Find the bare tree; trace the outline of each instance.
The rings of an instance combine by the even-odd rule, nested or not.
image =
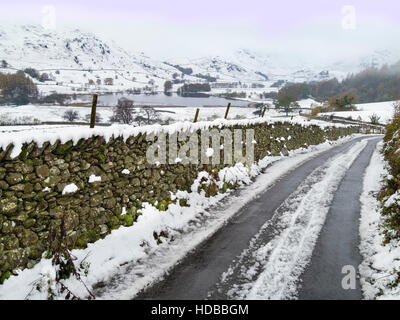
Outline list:
[[[134,120],[134,108],[133,101],[125,98],[120,98],[122,99],[119,99],[117,104],[114,108],[113,116],[110,119],[111,122],[121,123],[125,124],[129,124],[133,122]]]
[[[167,93],[171,91],[173,87],[172,82],[173,81],[168,80],[166,82],[165,80],[164,87],[164,93]]]
[[[140,122],[136,120],[139,119],[137,118],[141,119],[148,125],[158,122],[159,118],[159,114],[158,113],[154,108],[149,106],[146,106],[141,108],[141,113],[143,114],[139,114],[135,119],[135,121]]]
[[[137,124],[139,126],[143,125],[141,124],[146,124],[146,120],[147,120],[142,114],[138,114],[138,116],[137,114],[134,120]]]
[[[76,111],[72,110],[68,110],[64,112],[63,118],[66,120],[72,122],[79,119],[79,113]]]

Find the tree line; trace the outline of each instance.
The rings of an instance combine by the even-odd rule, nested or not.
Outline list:
[[[12,103],[19,105],[27,104],[33,100],[37,99],[38,95],[38,91],[36,86],[34,82],[28,76],[27,77],[23,71],[19,71],[14,74],[6,74],[0,73],[0,104]]]
[[[400,62],[390,66],[386,65],[380,68],[371,67],[359,73],[350,75],[340,82],[336,78],[328,80],[288,84],[281,88],[278,93],[278,97],[289,94],[299,100],[311,97],[319,101],[326,101],[333,97],[339,97],[346,94],[355,97],[356,102],[361,103],[366,103],[388,101],[395,100],[400,92]]]

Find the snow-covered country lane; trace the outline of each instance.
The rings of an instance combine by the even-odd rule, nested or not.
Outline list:
[[[362,190],[364,173],[381,137],[361,137],[321,153],[296,167],[239,209],[224,226],[214,233],[188,254],[159,281],[155,281],[135,297],[139,299],[346,299],[361,299],[362,295],[358,279],[355,289],[345,290],[342,286],[343,266],[352,266],[356,271],[361,262],[358,233],[360,210],[360,197]],[[261,175],[255,183],[259,180],[268,177]]]
[[[323,188],[330,187],[333,195],[335,187],[339,180],[324,179],[325,173],[331,165],[337,163],[329,172],[338,176],[344,174],[354,157],[356,157],[368,139],[378,140],[380,136],[351,135],[332,142],[328,141],[318,145],[290,151],[288,156],[268,156],[262,159],[249,170],[239,164],[220,171],[220,174],[230,174],[229,179],[237,179],[240,187],[212,197],[196,192],[200,180],[206,173],[202,172],[194,182],[191,192],[178,191],[175,195],[171,194],[171,198],[187,199],[188,206],[170,205],[167,211],[160,211],[149,204],[145,204],[137,221],[133,226],[119,228],[103,239],[89,245],[88,248],[72,251],[78,265],[84,261],[89,267],[83,278],[87,286],[92,289],[98,299],[128,299],[144,297],[157,298],[160,294],[156,288],[171,281],[179,268],[188,268],[193,274],[185,274],[189,277],[176,282],[177,289],[171,289],[171,298],[204,298],[219,283],[222,275],[227,276],[237,260],[245,250],[257,249],[256,235],[265,230],[267,237],[265,241],[260,237],[259,248],[266,247],[274,236],[281,234],[278,222],[287,210],[287,218],[292,214],[308,220],[307,214],[296,213],[296,201],[300,201],[303,193],[309,193],[308,189],[314,184]],[[18,271],[18,276],[11,276],[0,288],[0,299],[47,299],[46,290],[34,290],[33,284],[38,283],[42,286],[53,285],[54,268],[51,264],[51,259],[44,258],[32,268]],[[87,293],[84,286],[72,278],[65,281],[69,288],[84,299]],[[254,273],[254,281],[263,271],[250,261],[245,265],[249,268],[242,271],[243,275]],[[228,286],[229,295],[222,292],[221,297],[247,297],[243,290],[233,290]],[[167,232],[167,238],[163,238],[161,244],[154,240],[154,230]],[[318,198],[322,194],[317,187],[317,198],[309,198],[318,204],[316,208],[322,204],[329,205]],[[244,282],[236,277],[231,283],[228,276],[223,285],[230,284],[239,285]],[[267,222],[277,229],[269,235],[267,228],[263,227]],[[253,281],[245,280],[252,286]],[[290,204],[290,210],[284,208]],[[290,279],[284,273],[283,278]],[[184,290],[188,285],[190,290]],[[61,295],[56,298],[64,299]]]

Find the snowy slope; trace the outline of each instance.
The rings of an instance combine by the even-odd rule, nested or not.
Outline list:
[[[49,73],[51,78],[60,85],[86,84],[91,80],[103,80],[109,77],[113,78],[115,86],[121,90],[131,87],[141,87],[148,85],[158,86],[157,90],[162,90],[162,86],[165,80],[171,80],[174,72],[181,76],[181,71],[176,66],[192,68],[194,73],[185,75],[184,79],[193,82],[205,81],[201,76],[210,75],[224,81],[266,81],[265,76],[257,74],[257,68],[251,69],[219,57],[196,60],[190,60],[182,62],[168,61],[160,61],[151,58],[140,52],[128,52],[112,42],[106,41],[95,35],[75,29],[55,30],[48,30],[36,25],[1,25],[0,30],[0,59],[5,60],[11,66],[11,70],[24,69],[30,67],[34,68],[41,72]]]
[[[356,73],[364,70],[370,67],[380,67],[386,64],[390,65],[395,63],[400,60],[400,53],[386,50],[377,50],[359,57],[352,57],[347,59],[334,62],[325,62],[325,63],[314,61],[310,58],[298,56],[290,52],[284,54],[273,52],[261,52],[245,49],[239,49],[224,57],[218,56],[201,57],[197,59],[189,58],[174,61],[174,63],[184,67],[193,69],[193,74],[202,73],[217,77],[218,81],[262,82],[267,87],[276,81],[281,80],[292,82],[299,82],[318,81],[335,77],[341,80],[351,73]]]
[[[352,72],[358,72],[370,66],[380,66],[393,63],[400,60],[400,53],[383,50],[367,53],[362,57],[356,57],[333,63],[323,63],[314,61],[310,58],[298,56],[292,52],[285,53],[253,51],[246,49],[239,49],[225,56],[188,57],[181,59],[173,57],[164,61],[155,60],[141,52],[129,52],[112,41],[105,41],[99,36],[76,29],[67,29],[47,30],[37,25],[0,25],[0,60],[6,60],[12,69],[0,69],[0,72],[9,72],[30,67],[49,74],[53,82],[39,83],[41,92],[59,92],[84,91],[89,92],[94,90],[113,91],[149,86],[152,90],[162,91],[165,80],[172,80],[174,74],[178,73],[178,79],[182,78],[182,68],[189,68],[193,71],[184,75],[183,79],[190,82],[198,82],[207,81],[206,76],[214,77],[220,82],[260,83],[268,87],[277,80],[296,82],[319,80],[335,77],[342,78]],[[110,86],[103,85],[106,78],[112,78],[114,83]],[[102,82],[97,85],[89,85],[89,80]]]
[[[394,101],[389,101],[385,102],[370,103],[360,104],[356,104],[357,111],[351,111],[335,112],[323,113],[323,115],[328,115],[333,114],[336,116],[344,117],[345,118],[350,117],[355,120],[370,121],[370,117],[375,114],[380,118],[379,121],[380,123],[385,124],[393,119],[394,109]]]
[[[0,59],[5,60],[10,65],[11,70],[31,67],[37,69],[40,73],[47,72],[54,81],[45,84],[56,88],[58,92],[65,91],[55,86],[55,84],[73,87],[74,83],[79,89],[90,80],[96,82],[99,78],[104,86],[104,78],[113,78],[115,89],[121,89],[131,87],[142,87],[146,85],[152,85],[151,80],[160,87],[167,78],[171,78],[176,69],[156,60],[151,59],[142,53],[129,53],[112,42],[107,42],[92,34],[83,32],[77,29],[61,31],[46,30],[39,26],[34,25],[16,26],[0,26]]]
[[[258,53],[245,49],[240,49],[227,56],[217,56],[203,57],[196,59],[187,58],[179,61],[175,61],[176,64],[186,67],[192,67],[194,74],[198,73],[209,74],[217,78],[221,81],[261,82],[267,82],[269,85],[278,80],[283,80],[295,82],[317,80],[321,80],[329,77],[329,71],[327,74],[324,67],[316,66],[307,66],[307,63],[301,59],[295,59],[292,57],[269,53]]]

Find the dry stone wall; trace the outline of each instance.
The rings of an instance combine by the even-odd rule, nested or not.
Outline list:
[[[154,142],[147,142],[145,134],[129,137],[126,141],[121,137],[113,137],[107,141],[101,135],[79,140],[75,145],[71,140],[62,144],[58,141],[52,144],[48,142],[39,147],[33,142],[24,144],[18,158],[11,159],[12,145],[0,150],[0,275],[3,279],[16,269],[30,267],[40,260],[43,252],[48,249],[50,230],[60,225],[64,215],[69,245],[75,248],[85,247],[87,243],[96,241],[122,225],[129,226],[136,220],[142,202],[157,203],[161,211],[171,198],[170,193],[179,190],[189,190],[199,171],[204,170],[203,165],[185,165],[180,164],[150,165],[146,160],[146,150]],[[249,125],[232,125],[228,129],[255,129],[255,161],[265,157],[268,153],[279,154],[285,144],[288,150],[324,142],[326,139],[335,140],[340,137],[358,132],[358,127],[323,129],[317,126],[305,126],[287,123],[258,123]],[[72,182],[79,188],[74,194],[62,194],[64,187]],[[90,175],[101,177],[101,181],[88,183]],[[276,137],[290,137],[284,143],[277,141]],[[123,206],[127,209],[127,214],[121,215]]]

